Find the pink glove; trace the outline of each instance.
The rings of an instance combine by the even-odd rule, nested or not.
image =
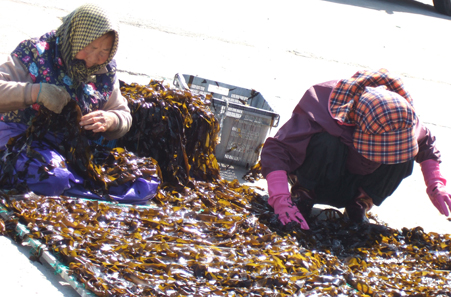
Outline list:
[[[307,230],[310,228],[309,227],[299,210],[296,206],[291,199],[291,195],[288,188],[288,182],[287,175],[286,171],[282,170],[278,170],[272,172],[267,175],[266,179],[268,184],[268,188],[269,196],[268,203],[274,208],[274,212],[279,215],[279,219],[284,225],[292,221],[298,222],[301,226],[302,229]]]
[[[449,214],[448,208],[451,209],[451,195],[447,191],[445,186],[446,184],[446,179],[441,175],[439,166],[439,162],[430,159],[420,163],[422,171],[427,188],[427,193],[430,199],[434,205],[443,215],[448,216]]]

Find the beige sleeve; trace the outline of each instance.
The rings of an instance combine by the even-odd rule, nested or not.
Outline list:
[[[13,56],[8,56],[7,61],[0,65],[0,112],[7,112],[20,109],[25,108],[32,104],[31,92],[33,83],[29,74],[26,68],[19,59]]]
[[[130,112],[127,101],[121,94],[119,84],[119,80],[117,80],[113,88],[113,91],[110,97],[104,107],[103,110],[107,111],[116,115],[119,121],[117,127],[114,131],[108,131],[103,133],[103,136],[108,140],[116,139],[121,137],[126,134],[129,130],[131,126],[132,122],[132,118]]]
[[[7,60],[4,64],[0,65],[0,113],[25,108],[32,104],[31,90],[33,83],[26,67],[19,59],[13,56],[8,56]],[[109,140],[119,138],[129,131],[132,121],[130,112],[127,101],[121,94],[119,86],[119,81],[117,80],[114,86],[113,91],[109,99],[105,105],[104,110],[116,115],[118,119],[118,123],[117,128],[113,131],[108,131],[103,133],[104,137]]]

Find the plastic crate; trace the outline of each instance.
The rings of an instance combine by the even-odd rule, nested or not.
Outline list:
[[[241,166],[248,168],[254,165],[258,160],[262,146],[268,135],[271,128],[278,126],[280,117],[270,106],[261,94],[255,90],[247,89],[191,75],[181,74],[177,73],[174,78],[174,86],[183,89],[188,89],[194,93],[203,95],[212,94],[211,109],[220,123],[220,142],[216,147],[215,155],[218,161],[225,164]]]

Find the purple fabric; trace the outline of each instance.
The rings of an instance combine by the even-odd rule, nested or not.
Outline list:
[[[28,174],[26,181],[30,190],[39,195],[52,196],[56,196],[63,195],[82,198],[96,199],[105,200],[106,198],[91,192],[83,187],[84,179],[66,166],[62,166],[65,162],[63,156],[57,152],[46,142],[39,143],[33,143],[33,148],[43,156],[46,162],[44,163],[35,159],[29,159],[24,152],[20,154],[16,164],[16,171],[23,170],[26,162],[30,162],[27,170]],[[144,204],[155,196],[160,181],[154,180],[150,181],[140,178],[134,182],[108,188],[111,198],[121,203],[134,204]],[[0,149],[4,148],[10,138],[18,135],[22,133],[26,130],[26,126],[22,124],[0,122]],[[49,175],[47,179],[40,180],[40,171],[42,165],[52,164],[55,168],[48,170]],[[47,134],[51,141],[57,141],[51,133]],[[11,181],[11,187],[14,187],[13,181]],[[24,180],[18,180],[19,183]]]
[[[4,149],[3,148],[7,143],[11,137],[14,137],[22,133],[26,130],[27,126],[23,124],[15,123],[6,123],[0,122],[0,149]]]
[[[329,97],[333,89],[338,81],[331,81],[315,85],[308,89],[294,109],[292,116],[279,130],[274,137],[267,138],[261,153],[262,174],[266,177],[271,172],[277,170],[284,170],[290,173],[302,165],[305,159],[307,147],[312,136],[317,133],[326,132],[333,136],[338,137],[343,143],[349,147],[353,147],[352,138],[354,127],[341,125],[331,117],[328,108]],[[418,163],[427,159],[432,159],[439,160],[440,156],[440,152],[435,148],[435,139],[427,128],[419,121],[418,128],[418,135],[419,152],[415,158]],[[351,152],[348,156],[347,167],[352,173],[365,175],[374,172],[378,166],[358,153]]]
[[[154,197],[158,188],[159,182],[154,180],[150,181],[140,178],[138,178],[135,182],[131,183],[131,182],[122,185],[111,187],[109,189],[109,196],[119,203],[134,204],[139,205],[146,204],[146,202]],[[76,182],[71,182],[69,189],[65,190],[62,194],[67,196],[91,199],[95,199],[106,200],[106,198],[91,192],[83,187],[83,178],[78,177]]]

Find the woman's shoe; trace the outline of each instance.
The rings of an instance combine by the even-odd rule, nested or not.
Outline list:
[[[369,223],[366,213],[372,208],[373,202],[372,198],[367,195],[363,190],[364,189],[359,188],[357,196],[345,207],[345,213],[352,222],[359,223]]]

